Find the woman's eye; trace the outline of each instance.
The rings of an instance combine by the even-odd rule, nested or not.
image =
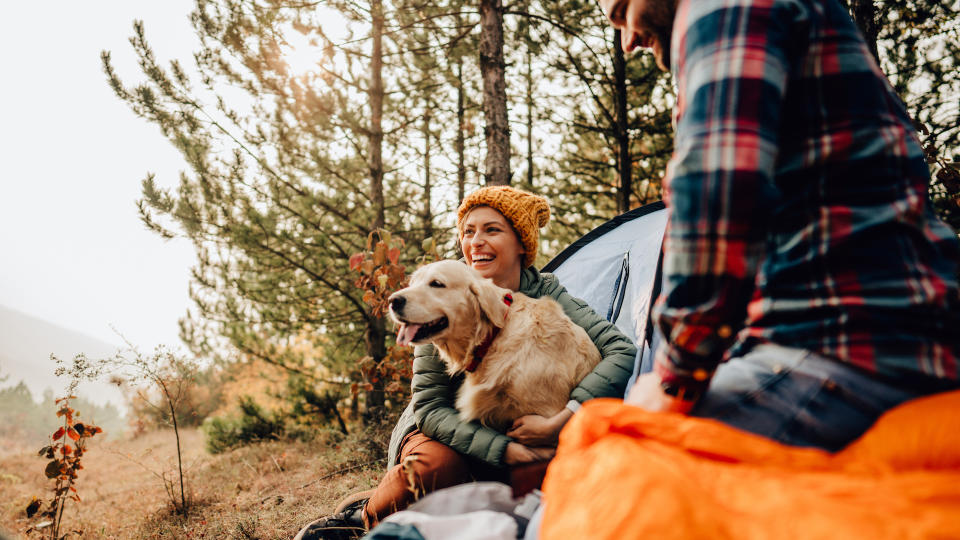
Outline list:
[[[446,286],[445,285],[437,280],[432,280],[429,284],[430,287],[439,288],[443,288]]]

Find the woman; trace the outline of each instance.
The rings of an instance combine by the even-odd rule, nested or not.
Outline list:
[[[401,417],[391,441],[390,468],[377,488],[339,513],[310,524],[297,538],[349,538],[343,528],[371,527],[388,515],[409,505],[417,498],[408,485],[409,474],[400,463],[407,463],[420,494],[474,480],[508,481],[509,467],[552,458],[560,430],[583,402],[596,397],[621,397],[632,371],[636,349],[629,339],[580,300],[570,296],[553,275],[540,273],[531,266],[536,257],[540,229],[549,221],[550,211],[545,198],[506,185],[480,188],[463,200],[457,212],[457,227],[465,262],[497,285],[535,298],[549,296],[557,300],[571,319],[585,329],[601,353],[602,361],[572,392],[567,407],[551,418],[530,415],[518,418],[506,435],[474,422],[462,422],[452,402],[462,379],[450,377],[432,344],[415,348],[412,402]]]

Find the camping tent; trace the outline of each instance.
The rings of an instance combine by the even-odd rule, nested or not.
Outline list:
[[[661,245],[668,215],[664,203],[658,201],[622,214],[601,225],[575,242],[547,264],[542,271],[554,273],[571,294],[584,300],[600,314],[612,322],[638,346],[638,357],[628,389],[638,373],[648,371],[652,365],[652,352],[656,347],[659,338],[653,330],[649,319],[651,304],[659,293]]]

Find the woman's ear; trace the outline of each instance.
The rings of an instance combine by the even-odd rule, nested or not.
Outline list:
[[[504,326],[509,306],[504,300],[504,296],[511,292],[507,289],[501,288],[497,286],[489,279],[480,279],[471,283],[469,289],[477,298],[481,310],[494,326],[501,328]]]

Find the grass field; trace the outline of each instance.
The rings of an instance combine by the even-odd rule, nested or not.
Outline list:
[[[160,477],[165,474],[169,479],[176,468],[174,432],[158,430],[131,440],[91,440],[76,487],[83,502],[69,502],[64,515],[64,530],[82,531],[82,538],[116,538],[125,539],[184,538],[289,539],[308,521],[331,510],[344,495],[375,486],[382,472],[383,461],[370,460],[370,451],[350,437],[336,444],[322,438],[309,442],[272,441],[251,445],[217,455],[206,454],[202,433],[194,429],[181,431],[188,493],[193,505],[187,519],[175,514]],[[47,461],[31,451],[0,443],[0,481],[0,531],[12,538],[40,538],[39,533],[24,534],[30,525],[24,510],[33,495],[49,498],[49,486],[42,472]]]

